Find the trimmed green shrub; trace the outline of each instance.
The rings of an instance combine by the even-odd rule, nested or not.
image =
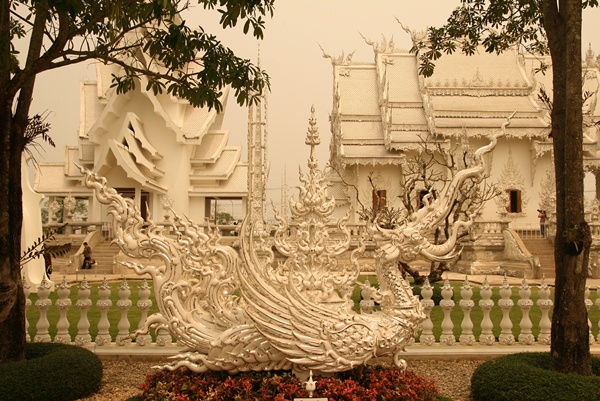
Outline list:
[[[99,390],[102,378],[103,368],[102,364],[97,356],[88,350],[77,346],[52,343],[27,343],[26,348],[26,360],[22,362],[15,362],[0,364],[0,388],[2,392],[0,398],[5,401],[15,400],[21,401],[25,400],[32,401],[40,400],[49,401],[69,401],[87,397]]]
[[[474,372],[471,382],[472,396],[475,401],[538,401],[542,400],[563,401],[600,400],[600,358],[593,358],[592,365],[594,376],[569,375],[556,372],[550,370],[551,357],[549,353],[518,353],[499,357],[483,363]]]

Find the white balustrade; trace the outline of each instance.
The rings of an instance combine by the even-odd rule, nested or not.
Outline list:
[[[594,337],[592,333],[592,324],[589,318],[589,311],[593,303],[590,299],[590,289],[588,285],[586,285],[584,295],[584,300],[587,312],[588,312],[588,317],[589,337],[589,341],[591,345],[595,342]]]
[[[152,305],[152,300],[149,299],[151,293],[150,288],[146,279],[145,278],[142,284],[139,288],[138,291],[139,298],[136,304],[141,313],[140,320],[138,325],[138,329],[143,328],[145,322],[148,316],[148,312]],[[151,343],[152,339],[150,334],[138,334],[136,337],[136,344],[139,346],[144,346]]]
[[[435,343],[435,337],[432,330],[434,326],[431,317],[431,312],[435,304],[433,300],[431,299],[433,295],[433,289],[431,286],[428,278],[426,278],[425,282],[422,286],[421,291],[421,295],[423,299],[421,301],[426,318],[422,324],[422,332],[420,336],[420,342],[426,345],[430,346]]]
[[[499,288],[500,298],[496,305],[492,298],[493,290],[486,278],[479,287],[480,300],[476,303],[473,299],[475,288],[467,279],[456,293],[447,279],[442,288],[442,299],[439,306],[435,306],[433,299],[433,288],[427,279],[421,290],[423,310],[426,316],[416,347],[433,345],[448,346],[455,344],[457,334],[461,345],[510,345],[516,343],[510,313],[520,309],[522,316],[519,324],[520,332],[517,342],[521,345],[550,345],[551,315],[552,306],[551,291],[544,278],[537,287],[530,287],[525,279],[519,288],[519,299],[515,302],[511,299],[512,290],[506,277]],[[97,323],[97,334],[92,338],[88,313],[92,307],[91,287],[85,278],[80,284],[75,299],[69,286],[64,278],[56,287],[57,299],[54,305],[49,297],[50,289],[48,282],[40,284],[37,295],[30,294],[28,286],[24,284],[24,292],[26,296],[26,312],[31,309],[32,301],[29,297],[36,297],[34,304],[39,313],[38,322],[27,321],[25,327],[35,326],[36,332],[32,337],[34,342],[47,342],[74,343],[81,346],[96,345],[98,350],[112,344],[135,347],[143,354],[147,348],[176,346],[165,325],[156,327],[154,334],[137,334],[136,343],[132,345],[128,313],[133,306],[130,285],[124,280],[120,285],[116,305],[110,300],[111,290],[105,279],[95,290],[98,299],[93,307],[100,316]],[[592,292],[587,287],[585,295],[585,303],[590,316],[590,333],[591,347],[600,347],[600,336],[593,338],[592,329],[600,331],[600,288],[595,289],[597,297],[594,303],[590,297]],[[138,288],[139,299],[135,304],[141,319],[134,327],[142,328],[153,304],[151,287],[144,280]],[[73,340],[69,333],[69,327],[75,322],[69,322],[68,311],[73,302],[78,309],[77,334]],[[110,332],[109,316],[119,316],[118,333],[112,338]],[[47,317],[52,307],[60,313],[54,331]],[[471,316],[475,308],[479,309],[483,316],[477,331]],[[502,320],[493,324],[491,311],[498,307],[502,313]],[[461,315],[460,333],[454,333],[455,325],[450,317]],[[433,310],[440,310],[444,313],[441,321],[433,322],[432,315]],[[539,310],[540,320],[533,322],[530,314],[535,307]],[[531,299],[533,289],[537,289],[537,298],[535,302]],[[494,334],[499,325],[500,331],[498,340]],[[460,296],[460,302],[452,300],[455,295]],[[474,331],[480,332],[479,338],[475,337]],[[441,332],[438,339],[433,332]],[[536,338],[532,332],[539,332]],[[50,333],[56,333],[52,339]]]
[[[519,295],[520,299],[516,302],[522,313],[522,318],[520,322],[520,334],[517,341],[521,344],[530,345],[534,344],[535,340],[532,331],[533,324],[530,318],[530,311],[533,306],[533,301],[530,299],[531,295],[531,289],[528,284],[526,279],[524,278],[521,286],[519,289]]]
[[[595,304],[599,310],[600,308],[600,286],[596,289],[597,295],[597,300],[596,298]],[[600,319],[598,322],[599,333],[596,339],[599,343],[600,341]]]
[[[37,286],[39,299],[35,303],[35,304],[39,311],[40,315],[39,319],[36,325],[37,333],[34,339],[35,342],[51,342],[51,337],[48,330],[49,328],[49,322],[47,316],[47,312],[51,305],[52,305],[52,301],[48,297],[50,293],[50,285],[44,277],[38,287]]]
[[[440,338],[440,342],[446,345],[453,345],[456,339],[454,335],[453,330],[454,325],[451,319],[451,313],[456,303],[451,299],[453,295],[453,290],[448,279],[447,278],[444,285],[442,288],[442,300],[440,301],[440,305],[443,311],[444,315],[442,323],[442,334]]]
[[[79,300],[75,303],[80,312],[80,317],[77,326],[78,331],[75,339],[75,343],[80,346],[91,342],[91,336],[89,332],[90,324],[87,314],[93,302],[89,298],[91,292],[90,287],[84,276],[84,280],[80,283],[78,292]]]
[[[63,276],[63,279],[57,287],[57,294],[59,298],[56,302],[56,306],[59,308],[60,316],[57,325],[57,334],[54,339],[54,342],[68,344],[72,341],[68,331],[70,326],[67,316],[69,308],[72,306],[72,301],[70,298],[70,288],[66,281],[66,276]]]
[[[124,278],[122,282],[118,292],[119,298],[117,305],[121,312],[121,317],[118,323],[118,333],[116,343],[121,346],[131,342],[130,332],[129,334],[130,323],[128,319],[128,312],[132,305],[132,302],[129,298],[131,294],[130,288],[126,280]]]
[[[361,295],[360,308],[361,314],[373,314],[374,310],[375,303],[373,299],[373,294],[372,296],[374,290],[371,285],[370,281],[368,277],[366,277],[365,281],[361,290]]]
[[[510,311],[514,305],[514,303],[511,298],[512,290],[509,284],[506,275],[502,285],[500,288],[500,294],[501,298],[498,302],[498,304],[502,310],[503,317],[500,323],[501,333],[499,337],[499,341],[503,344],[508,345],[512,345],[515,340],[514,336],[512,332],[513,324],[510,318]]]
[[[172,338],[169,332],[166,327],[160,327],[156,328],[156,345],[160,347],[164,347],[172,343]]]
[[[493,333],[493,323],[490,316],[490,312],[494,305],[494,302],[491,298],[493,293],[486,276],[480,288],[480,293],[481,299],[478,303],[479,307],[482,309],[483,315],[481,326],[481,334],[479,338],[479,342],[486,345],[493,345],[495,342],[495,337]]]
[[[463,319],[461,325],[462,331],[459,340],[462,345],[471,345],[475,344],[475,337],[473,334],[473,323],[470,316],[472,310],[474,306],[474,301],[471,299],[473,295],[473,291],[471,287],[467,278],[465,276],[465,280],[463,285],[461,288],[461,295],[462,299],[458,302],[463,312]]]
[[[26,301],[25,302],[25,312],[27,315],[27,312],[31,306],[32,302],[29,298],[29,296],[31,292],[31,287],[25,279],[24,277],[22,278],[24,291]],[[29,334],[29,327],[30,325],[28,319],[25,319],[25,330],[26,340],[27,342],[31,341],[31,338]]]
[[[553,301],[549,299],[551,291],[547,284],[545,280],[545,276],[543,276],[542,281],[538,289],[538,295],[539,299],[536,301],[536,305],[540,308],[542,314],[539,326],[540,326],[540,331],[538,337],[538,342],[545,345],[549,345],[551,341],[551,321],[549,315],[550,310],[553,305]]]
[[[105,277],[98,289],[98,298],[96,305],[100,311],[100,317],[98,325],[98,334],[95,340],[95,343],[100,346],[110,344],[112,340],[109,332],[110,324],[108,317],[108,312],[112,305],[112,299],[110,301],[111,289]]]

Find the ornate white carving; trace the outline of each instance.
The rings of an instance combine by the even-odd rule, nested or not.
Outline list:
[[[56,213],[61,209],[61,207],[57,200],[53,200],[48,207],[50,220],[51,222],[55,222],[57,219]]]
[[[486,168],[482,157],[495,146],[497,138],[474,154],[480,165],[460,171],[435,202],[425,201],[426,206],[412,216],[410,221],[392,231],[371,226],[382,248],[375,252],[375,269],[380,288],[364,286],[365,295],[381,305],[381,311],[361,315],[354,311],[350,296],[359,273],[358,256],[364,249],[362,242],[351,254],[349,264],[338,264],[338,257],[350,249],[350,233],[346,225],[348,214],[337,221],[334,231],[329,223],[335,207],[335,199],[327,195],[327,181],[314,156],[314,148],[320,142],[313,108],[306,142],[311,148],[307,174],[300,173],[301,186],[298,199],[290,201],[291,223],[276,213],[278,224],[273,240],[284,261],[277,263],[259,217],[245,219],[240,230],[240,253],[219,243],[218,231],[208,232],[188,219],[181,218],[171,209],[170,230],[142,217],[131,199],[124,199],[112,188],[106,187],[106,179],[80,167],[87,186],[94,189],[95,195],[113,217],[114,241],[129,258],[154,260],[154,266],[131,261],[122,263],[140,275],[148,274],[152,277],[155,298],[160,312],[149,317],[144,327],[136,332],[144,334],[152,327],[160,331],[168,330],[188,350],[179,354],[168,369],[185,366],[195,371],[224,370],[231,372],[280,369],[315,370],[330,372],[348,370],[378,356],[392,356],[396,366],[405,367],[399,355],[406,345],[411,344],[425,317],[422,306],[397,268],[397,260],[410,261],[418,254],[437,260],[447,260],[455,255],[456,233],[470,226],[471,221],[455,223],[451,240],[441,245],[430,245],[422,235],[448,214],[459,185],[468,177],[477,179]],[[124,283],[119,290],[119,305],[123,317],[130,306],[129,289]],[[88,302],[78,304],[84,320],[90,301],[85,280],[79,292]],[[85,342],[88,334],[86,326],[81,328],[76,341]],[[125,324],[120,322],[118,343],[125,340]],[[454,342],[454,336],[445,342]]]
[[[410,216],[397,227],[390,229],[383,228],[375,221],[369,222],[368,227],[373,234],[377,244],[385,254],[386,260],[400,260],[408,264],[420,255],[429,260],[438,261],[451,261],[457,257],[456,247],[458,235],[463,232],[468,231],[473,224],[473,218],[478,210],[469,210],[465,220],[458,219],[452,224],[451,233],[447,241],[441,244],[432,244],[425,235],[442,224],[451,211],[454,201],[458,198],[460,189],[466,179],[472,179],[476,182],[481,182],[484,173],[488,168],[488,161],[485,156],[495,148],[499,137],[503,136],[510,121],[510,117],[502,126],[501,131],[492,137],[489,144],[478,149],[473,156],[473,160],[477,163],[472,167],[463,169],[456,173],[450,182],[441,189],[437,198],[432,201],[432,193],[423,198],[424,206]]]
[[[556,187],[554,171],[552,167],[554,163],[552,162],[550,167],[546,169],[544,178],[541,183],[541,188],[539,194],[540,203],[538,208],[546,211],[548,219],[551,221],[555,221],[556,209]]]
[[[507,208],[509,204],[508,192],[512,190],[517,190],[521,192],[521,209],[526,211],[527,199],[525,188],[525,184],[520,172],[521,170],[517,163],[514,162],[512,155],[512,149],[509,145],[508,158],[496,187],[500,192],[499,196],[495,198],[498,214],[503,215],[507,215]],[[515,213],[508,213],[509,216]]]

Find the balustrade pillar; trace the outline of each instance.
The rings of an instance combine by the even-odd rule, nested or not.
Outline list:
[[[589,337],[589,341],[590,345],[594,344],[595,340],[592,331],[592,324],[589,318],[589,311],[593,303],[590,299],[590,289],[588,285],[586,285],[584,294],[585,302],[586,309],[588,313],[588,319]]]
[[[551,320],[549,317],[549,312],[553,305],[553,301],[549,299],[551,291],[547,284],[545,280],[545,276],[543,276],[540,286],[538,286],[538,295],[539,299],[535,302],[541,311],[540,330],[538,337],[538,343],[546,345],[549,345],[551,341]]]
[[[57,334],[54,340],[55,343],[60,343],[69,344],[72,340],[69,331],[70,324],[68,320],[68,311],[72,304],[70,297],[70,288],[66,280],[66,276],[63,276],[61,283],[57,287],[57,294],[59,298],[56,302],[56,305],[59,309],[60,315],[57,324]]]
[[[38,291],[38,300],[36,300],[35,304],[39,311],[39,319],[36,325],[37,332],[34,339],[35,342],[50,342],[51,338],[48,331],[49,326],[49,322],[47,318],[47,312],[52,303],[52,302],[48,297],[50,293],[50,284],[46,280],[44,276],[39,286],[37,287]]]
[[[375,303],[372,295],[373,289],[370,282],[368,277],[367,277],[361,290],[361,295],[360,308],[361,314],[372,314],[374,310]]]
[[[138,329],[144,328],[148,316],[148,312],[152,305],[153,304],[149,297],[151,293],[150,288],[145,278],[143,282],[139,288],[138,293],[139,298],[136,304],[139,309],[141,314],[139,323],[138,324]],[[144,346],[151,343],[152,341],[151,335],[148,333],[146,334],[140,334],[136,336],[136,344],[139,346]]]
[[[168,345],[172,343],[173,339],[170,333],[170,332],[166,326],[158,326],[156,329],[156,345],[160,347]]]
[[[31,307],[32,303],[32,302],[29,298],[31,291],[30,292],[31,287],[28,283],[24,275],[22,278],[24,294],[25,296],[25,316],[27,317],[27,312],[30,307]],[[27,318],[26,317],[25,322],[25,330],[26,342],[30,342],[31,338],[29,334],[29,322]]]
[[[442,288],[442,295],[443,299],[440,301],[440,305],[443,311],[444,315],[442,323],[442,333],[440,337],[440,343],[443,343],[447,345],[453,345],[456,341],[455,337],[453,333],[453,323],[451,319],[451,314],[452,310],[456,303],[451,299],[453,295],[453,290],[448,279],[447,278],[444,285]]]
[[[486,345],[492,345],[497,341],[493,333],[493,323],[490,316],[490,312],[494,305],[494,301],[491,299],[492,295],[492,289],[489,284],[488,280],[486,276],[480,288],[480,292],[481,300],[477,303],[482,310],[483,316],[481,327],[482,330],[479,338],[479,342]]]
[[[597,298],[595,302],[596,307],[600,309],[600,285],[599,285],[596,290],[597,294]],[[600,331],[599,329],[599,333],[596,339],[599,343],[600,341]],[[600,319],[598,322],[598,327],[600,330]]]
[[[498,302],[499,307],[502,309],[503,317],[500,324],[501,328],[501,333],[499,337],[499,342],[506,345],[510,345],[514,344],[515,340],[512,330],[513,325],[510,316],[510,311],[514,305],[514,303],[511,298],[512,292],[511,288],[508,283],[507,278],[505,274],[503,283],[500,289],[500,294],[501,298]]]
[[[125,278],[124,278],[118,292],[119,298],[117,302],[117,306],[120,310],[121,316],[117,326],[118,328],[118,333],[116,339],[116,343],[122,346],[127,344],[131,342],[130,332],[129,334],[130,323],[128,319],[128,312],[132,305],[132,302],[129,298],[131,294],[130,288]]]
[[[110,323],[108,319],[108,312],[112,304],[112,300],[110,300],[111,288],[108,283],[105,276],[103,281],[98,290],[98,298],[96,305],[100,311],[100,318],[98,324],[98,334],[95,339],[96,345],[103,346],[111,343],[112,339],[109,331],[110,327]]]
[[[459,305],[463,312],[463,319],[461,323],[461,333],[459,340],[462,345],[472,345],[476,342],[473,332],[473,323],[470,315],[472,310],[474,306],[474,301],[472,300],[473,292],[472,288],[466,276],[463,286],[461,288],[461,300],[459,301]]]
[[[91,342],[91,336],[89,332],[90,323],[87,315],[89,310],[92,305],[92,302],[89,298],[91,292],[90,287],[85,277],[79,285],[78,294],[79,298],[76,303],[76,307],[80,310],[80,317],[77,326],[78,331],[75,340],[75,344],[81,346]]]
[[[435,338],[432,331],[433,327],[433,323],[431,319],[431,312],[434,306],[434,301],[431,299],[433,294],[433,290],[427,277],[426,278],[425,282],[422,286],[421,290],[421,294],[422,300],[420,301],[423,307],[424,314],[426,315],[426,319],[423,321],[422,326],[423,329],[421,333],[419,341],[423,344],[430,346],[435,343]]]
[[[522,312],[522,318],[520,322],[520,334],[517,341],[521,344],[530,345],[534,344],[535,339],[532,333],[532,329],[533,325],[529,315],[534,302],[530,299],[531,295],[531,290],[525,278],[523,278],[521,286],[519,289],[519,296],[520,298],[517,303]]]

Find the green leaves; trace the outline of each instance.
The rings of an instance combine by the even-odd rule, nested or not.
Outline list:
[[[515,45],[519,46],[527,52],[542,54],[547,54],[546,36],[541,24],[542,14],[541,6],[543,2],[535,0],[462,0],[462,5],[452,12],[445,25],[439,28],[428,28],[428,40],[413,47],[412,51],[419,55],[419,73],[425,76],[432,76],[435,66],[433,62],[444,54],[450,54],[458,49],[466,55],[471,55],[477,52],[480,45],[489,53],[500,53]],[[597,5],[597,0],[590,0],[585,3]]]
[[[181,19],[182,12],[188,9],[190,2],[177,0],[48,0],[43,3],[38,0],[14,0],[12,4],[11,23],[4,35],[0,31],[0,38],[10,38],[10,51],[0,52],[0,59],[10,54],[10,58],[0,62],[0,74],[8,69],[14,77],[11,92],[16,94],[25,80],[43,71],[93,59],[121,66],[121,71],[113,75],[113,86],[119,94],[135,89],[143,78],[145,89],[157,94],[166,92],[187,100],[194,106],[203,106],[222,110],[220,100],[225,86],[230,85],[239,104],[246,104],[269,87],[268,76],[249,61],[239,58],[216,38],[199,27],[194,29]],[[231,28],[242,22],[244,33],[250,33],[258,39],[262,38],[265,25],[264,17],[273,15],[273,0],[198,0],[203,9],[217,9],[222,27]],[[17,38],[26,38],[35,27],[44,31],[46,46],[35,63],[24,67],[18,65],[19,46],[26,50],[28,46],[16,41]],[[42,19],[36,19],[36,13],[43,8],[46,13]]]
[[[239,1],[219,0],[200,0],[199,3],[203,4],[205,8],[210,9],[216,8],[220,15],[220,24],[225,28],[234,28],[239,20],[245,20],[243,28],[244,34],[247,34],[252,27],[252,35],[258,39],[263,39],[264,22],[261,16],[267,16],[272,17],[274,10],[274,0],[243,0]]]

